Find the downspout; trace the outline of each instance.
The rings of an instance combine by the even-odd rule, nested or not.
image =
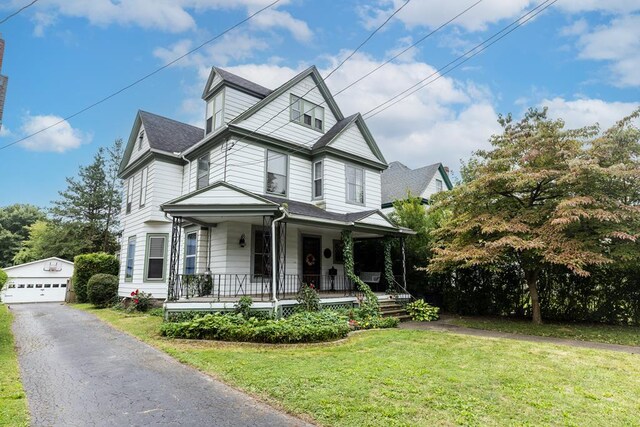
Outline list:
[[[188,175],[187,179],[188,189],[187,194],[190,193],[191,173],[191,161],[186,158],[182,153],[183,152],[173,152],[173,154],[179,157],[188,163]],[[184,186],[181,187],[184,189]]]
[[[276,315],[277,305],[277,299],[276,278],[278,273],[277,270],[277,261],[276,256],[277,252],[276,231],[276,223],[281,221],[287,217],[287,211],[282,206],[278,209],[284,214],[282,216],[273,220],[271,228],[272,244],[272,297],[274,312],[274,316]]]

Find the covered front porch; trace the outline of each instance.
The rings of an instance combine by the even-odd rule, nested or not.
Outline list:
[[[257,195],[221,182],[163,205],[162,210],[171,216],[173,221],[170,254],[167,307],[187,306],[226,309],[232,307],[240,297],[249,296],[259,305],[270,306],[294,303],[302,284],[313,286],[319,293],[323,303],[328,304],[332,302],[357,303],[363,296],[354,279],[354,273],[345,269],[345,255],[343,247],[343,232],[348,233],[354,240],[396,238],[401,239],[412,231],[394,226],[380,211],[374,210],[343,214],[328,212],[315,205],[269,196]],[[360,271],[358,278],[390,292],[379,292],[381,298],[386,298],[387,294],[405,294],[404,266],[392,280],[381,265],[374,271]]]

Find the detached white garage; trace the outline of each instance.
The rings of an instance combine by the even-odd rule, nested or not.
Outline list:
[[[3,303],[53,302],[61,302],[65,300],[68,280],[72,277],[74,269],[74,263],[55,257],[44,259],[2,269],[8,274],[8,279],[0,295]]]

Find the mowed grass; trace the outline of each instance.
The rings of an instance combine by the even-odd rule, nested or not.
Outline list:
[[[29,425],[29,418],[28,407],[25,393],[21,381],[17,357],[14,345],[14,340],[11,328],[13,318],[12,314],[5,304],[0,304],[0,425],[5,426],[25,426]]]
[[[161,321],[159,317],[127,315],[107,310],[89,310],[100,318],[167,352],[179,360],[274,403],[291,413],[309,416],[320,424],[330,426],[567,425],[583,426],[640,425],[640,357],[636,355],[509,340],[471,337],[445,332],[402,330],[379,330],[354,334],[347,339],[336,343],[290,346],[255,345],[163,339],[156,333]]]
[[[447,321],[453,324],[472,328],[540,336],[554,337],[614,344],[640,346],[640,327],[592,324],[545,323],[541,325],[536,325],[526,320],[491,318],[462,317]]]

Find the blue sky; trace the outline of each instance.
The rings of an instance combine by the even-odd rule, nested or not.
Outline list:
[[[455,170],[474,150],[487,147],[488,136],[499,131],[496,120],[498,113],[520,115],[528,107],[549,106],[551,116],[564,118],[568,126],[576,127],[598,122],[605,128],[637,107],[640,103],[640,0],[560,0],[542,14],[451,73],[389,109],[367,120],[386,158],[417,167],[441,161]],[[324,76],[404,1],[400,0],[356,1],[284,0],[186,59],[99,106],[33,138],[0,151],[0,204],[31,203],[46,207],[65,186],[65,177],[76,175],[78,165],[89,163],[97,148],[108,145],[116,138],[128,139],[137,109],[142,109],[203,127],[204,106],[200,96],[210,67],[216,65],[273,89],[301,70],[315,63]],[[6,45],[2,74],[10,76],[0,147],[79,110],[171,60],[265,6],[271,0],[91,0],[42,0],[0,26]],[[344,113],[364,112],[420,80],[540,3],[526,0],[484,0],[459,19],[336,98]],[[475,2],[471,0],[413,0],[326,83],[334,93]],[[11,0],[0,5],[0,17],[6,16],[29,1]]]

